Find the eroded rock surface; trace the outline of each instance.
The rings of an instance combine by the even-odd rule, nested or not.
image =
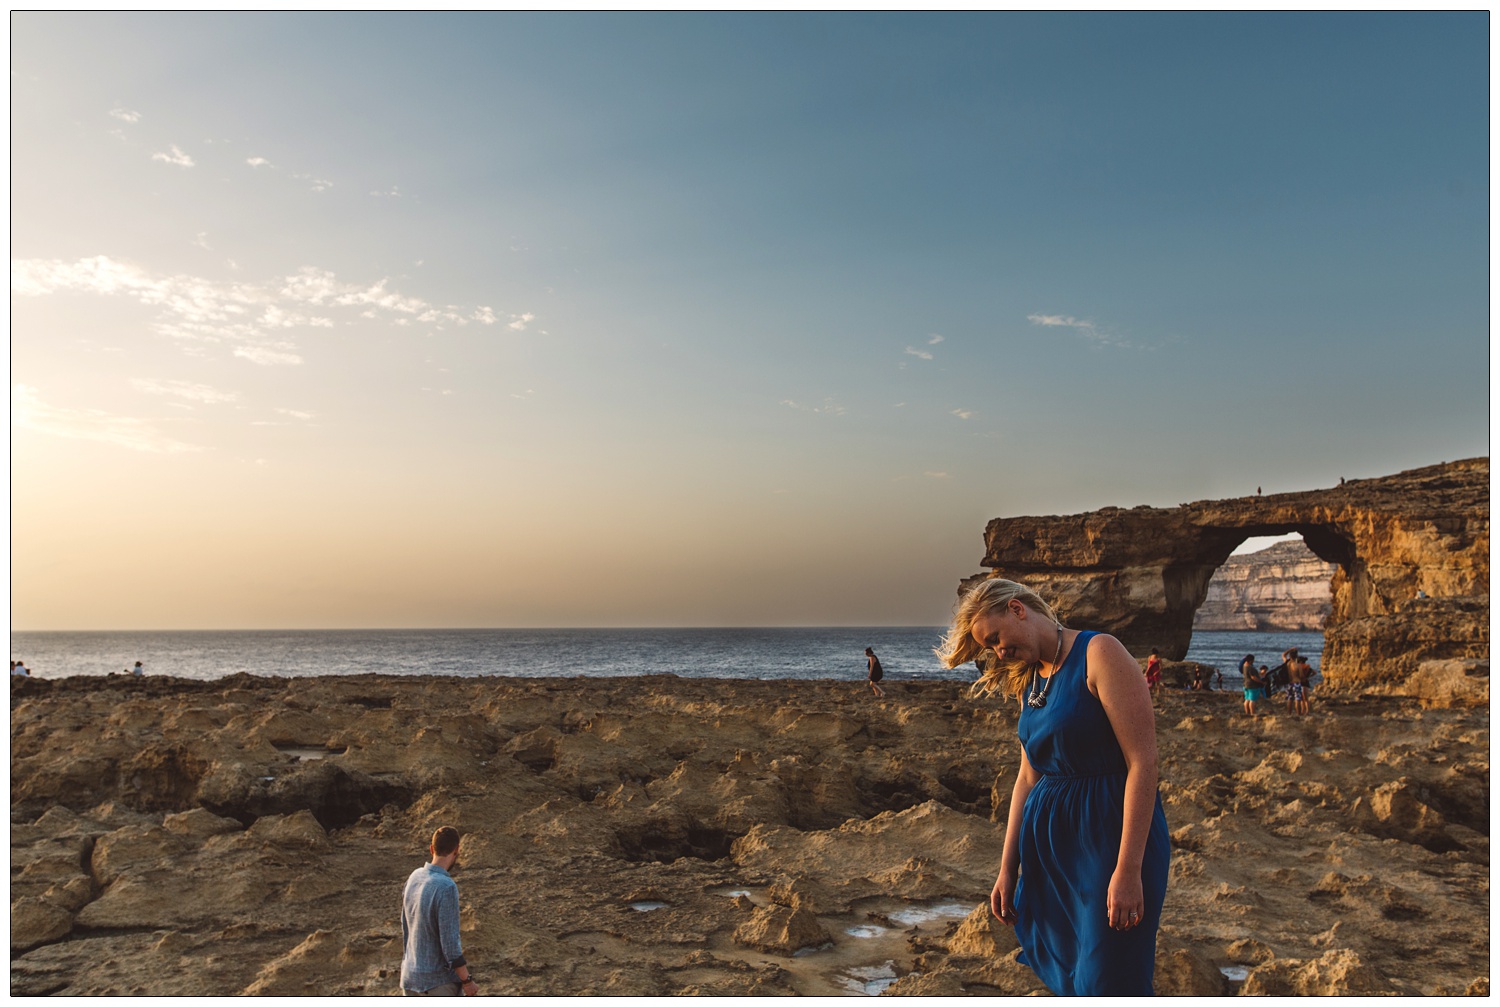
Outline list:
[[[1015,706],[966,698],[962,684],[889,682],[882,702],[843,682],[704,681],[673,678],[540,680],[362,677],[276,680],[238,677],[208,683],[167,680],[32,680],[12,683],[12,993],[22,994],[396,994],[400,952],[399,892],[437,824],[454,824],[466,834],[460,880],[465,947],[489,994],[767,995],[866,992],[957,995],[1036,993],[1041,984],[1017,959],[1013,934],[984,913],[1003,843],[1003,808],[1016,762]],[[1163,798],[1173,835],[1173,868],[1156,968],[1159,993],[1463,992],[1488,985],[1488,731],[1483,709],[1425,709],[1414,700],[1322,701],[1311,719],[1243,718],[1234,695],[1168,693],[1158,702]]]
[[[1418,469],[1379,479],[1354,480],[1329,489],[1183,504],[1178,508],[1112,507],[1073,516],[995,518],[985,529],[985,573],[965,580],[960,589],[994,575],[1019,580],[1040,591],[1072,625],[1113,633],[1138,657],[1158,646],[1164,656],[1177,661],[1187,654],[1195,612],[1204,601],[1211,577],[1241,542],[1250,537],[1299,533],[1315,556],[1335,566],[1321,672],[1333,688],[1412,694],[1406,684],[1425,662],[1461,660],[1482,671],[1487,696],[1489,641],[1489,460],[1477,458]],[[1427,701],[1444,706],[1436,685],[1427,684]],[[1456,701],[1463,704],[1477,686],[1471,682]]]

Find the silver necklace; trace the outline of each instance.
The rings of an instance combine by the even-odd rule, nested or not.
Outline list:
[[[1052,674],[1045,679],[1038,691],[1039,666],[1034,672],[1032,689],[1027,701],[1029,706],[1036,709],[1044,707],[1046,703],[1046,693],[1050,688],[1051,682],[1058,672],[1063,639],[1063,627],[1057,623],[1058,641],[1053,664],[1054,670]]]

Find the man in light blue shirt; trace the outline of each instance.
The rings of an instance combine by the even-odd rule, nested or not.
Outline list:
[[[459,929],[460,919],[457,887],[450,874],[458,860],[460,836],[456,829],[445,825],[434,832],[430,846],[432,861],[415,870],[409,877],[403,894],[402,925],[403,955],[400,978],[403,995],[427,996],[476,995],[478,991],[463,955]]]

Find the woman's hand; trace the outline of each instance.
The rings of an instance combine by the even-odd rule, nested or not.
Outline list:
[[[1141,874],[1139,870],[1130,871],[1117,867],[1111,878],[1107,895],[1107,910],[1109,926],[1116,930],[1131,930],[1143,920],[1145,907]]]
[[[1017,881],[1015,873],[1002,869],[998,876],[990,897],[990,904],[993,915],[1007,926],[1015,926],[1018,920],[1014,902],[1014,897]]]

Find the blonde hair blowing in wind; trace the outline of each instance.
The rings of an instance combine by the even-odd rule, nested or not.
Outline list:
[[[965,593],[958,603],[951,625],[942,644],[934,652],[946,668],[952,669],[979,658],[986,651],[972,636],[973,622],[986,612],[1006,607],[1012,600],[1018,600],[1029,609],[1060,625],[1061,621],[1050,606],[1036,592],[1022,584],[998,577],[980,583]],[[1000,662],[992,658],[985,663],[980,676],[971,687],[971,694],[980,695],[1001,691],[1018,699],[1023,695],[1027,681],[1040,662],[1009,661]]]

